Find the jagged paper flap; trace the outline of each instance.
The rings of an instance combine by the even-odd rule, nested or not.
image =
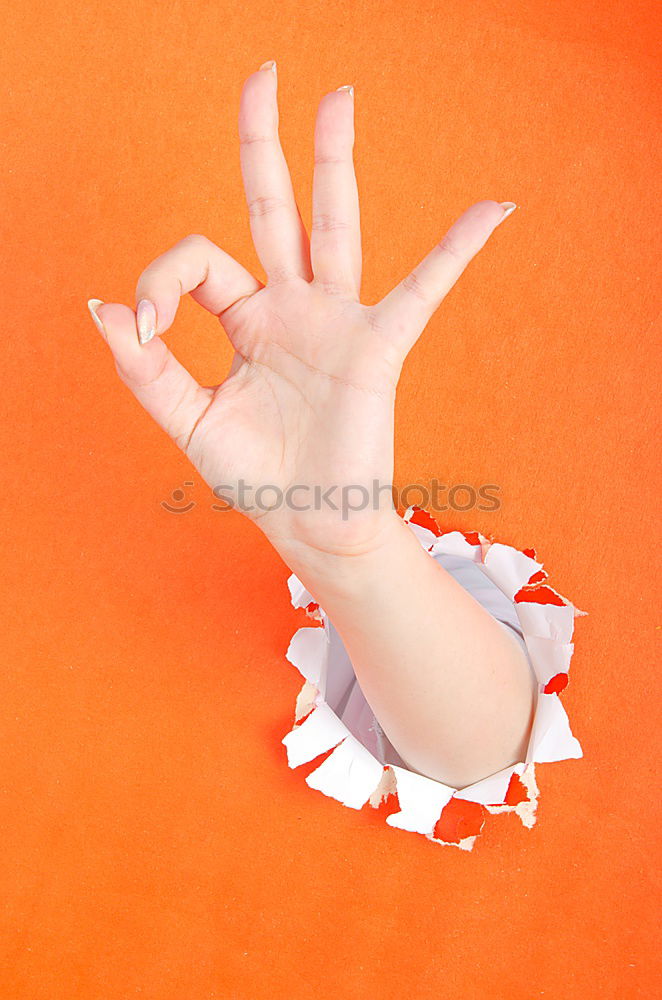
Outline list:
[[[296,608],[307,607],[310,603],[314,603],[314,599],[306,589],[296,575],[292,574],[288,579],[287,583],[291,598],[292,605]]]
[[[532,761],[537,763],[550,762],[571,758],[581,758],[583,754],[579,742],[572,734],[566,712],[557,695],[540,693],[527,756],[527,762]]]
[[[307,784],[351,808],[359,809],[366,803],[377,787],[381,780],[384,767],[351,734],[345,739],[321,765],[306,778]]]
[[[521,762],[504,769],[457,792],[454,798],[468,800],[486,805],[488,804],[503,803],[513,773],[522,774],[525,768],[525,763]]]
[[[537,636],[566,643],[570,642],[574,629],[574,608],[572,604],[561,606],[550,604],[542,604],[523,601],[515,603],[515,606],[520,623],[524,632],[531,636]]]
[[[536,676],[540,684],[546,685],[551,678],[560,673],[568,673],[574,647],[572,643],[562,643],[552,639],[541,638],[537,636],[525,635],[525,640],[530,659],[533,665]]]
[[[532,575],[536,573],[541,569],[543,564],[538,562],[511,546],[496,542],[489,547],[482,565],[487,576],[512,600],[517,592],[528,582]]]
[[[330,749],[350,734],[345,726],[326,703],[321,702],[308,716],[305,721],[291,730],[281,741],[286,747],[289,767],[293,768],[309,761]]]
[[[462,556],[474,561],[478,561],[481,557],[481,545],[471,545],[466,539],[462,533],[458,531],[452,531],[438,537],[430,550],[430,555],[444,554]]]
[[[386,817],[387,824],[394,827],[427,835],[431,835],[444,807],[454,794],[455,789],[417,773],[405,769],[396,765],[390,765],[396,775],[398,800],[400,807],[400,811]]]
[[[307,680],[318,688],[322,688],[325,678],[325,671],[328,648],[328,638],[326,630],[321,627],[302,627],[295,633],[290,642],[286,655],[287,659],[294,665]]]

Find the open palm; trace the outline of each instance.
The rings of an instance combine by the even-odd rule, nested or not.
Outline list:
[[[360,304],[361,242],[358,194],[353,163],[354,99],[349,87],[328,93],[320,103],[315,127],[312,226],[309,240],[293,193],[289,172],[279,141],[276,73],[268,64],[247,78],[242,91],[239,116],[240,158],[254,245],[267,277],[266,285],[203,235],[189,235],[153,261],[140,276],[136,292],[138,313],[124,305],[91,300],[114,358],[118,374],[152,416],[173,437],[215,492],[252,517],[281,550],[289,544],[324,544],[329,551],[341,553],[369,545],[377,531],[381,512],[392,507],[388,489],[393,474],[393,418],[396,387],[404,359],[430,318],[466,266],[513,207],[510,202],[480,201],[469,208],[418,266],[376,305]],[[236,352],[229,374],[218,387],[200,386],[167,348],[160,336],[172,325],[181,296],[186,293],[219,318]]]

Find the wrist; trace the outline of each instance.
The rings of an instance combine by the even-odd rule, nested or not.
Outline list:
[[[317,602],[324,606],[326,601],[345,597],[352,599],[362,595],[375,577],[386,572],[395,554],[403,545],[418,544],[411,531],[397,511],[391,508],[380,512],[358,528],[356,524],[339,540],[336,535],[330,537],[321,532],[315,537],[298,538],[268,534],[269,539],[285,563],[301,581]]]

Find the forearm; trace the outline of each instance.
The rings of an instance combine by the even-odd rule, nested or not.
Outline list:
[[[280,550],[285,560],[327,614],[343,640],[365,697],[394,747],[411,768],[454,787],[463,787],[524,758],[535,705],[535,686],[528,660],[517,641],[442,567],[428,555],[403,520],[394,511],[385,516],[379,538],[368,550],[340,556],[306,546],[289,545]]]

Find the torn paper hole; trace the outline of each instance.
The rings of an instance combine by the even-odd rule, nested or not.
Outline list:
[[[294,728],[282,739],[291,769],[332,751],[306,779],[308,785],[350,808],[359,809],[368,803],[375,809],[394,795],[398,808],[386,817],[387,826],[422,835],[432,841],[471,850],[488,816],[513,811],[528,829],[535,824],[538,793],[534,765],[583,756],[580,744],[573,734],[558,692],[566,687],[573,650],[574,617],[585,614],[542,581],[547,576],[533,549],[521,550],[489,539],[477,532],[431,530],[436,526],[429,515],[412,521],[417,508],[410,508],[403,517],[425,550],[465,587],[479,603],[516,636],[528,656],[538,687],[537,703],[526,759],[459,790],[410,770],[385,735],[364,695],[338,632],[294,574],[287,581],[293,606],[302,609],[320,625],[300,628],[291,640],[286,656],[306,680],[296,700]]]

